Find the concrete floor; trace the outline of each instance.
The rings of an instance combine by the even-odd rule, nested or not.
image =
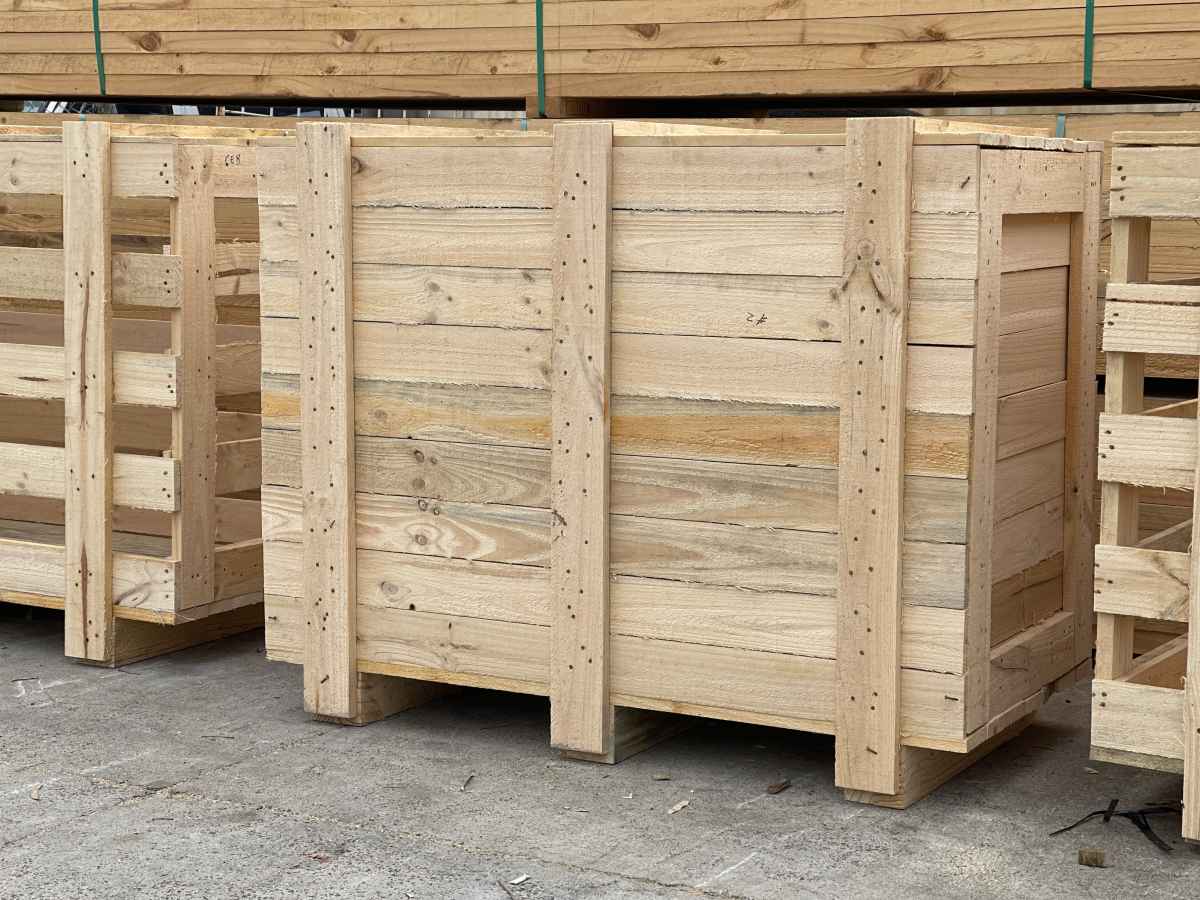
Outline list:
[[[1181,778],[1087,761],[1088,692],[1083,688],[1057,698],[1026,733],[909,811],[902,813],[848,804],[832,786],[832,739],[712,721],[613,768],[560,761],[548,747],[548,707],[542,699],[472,691],[361,729],[313,723],[301,708],[299,668],[265,661],[259,633],[113,671],[89,668],[62,659],[61,617],[0,607],[0,898],[464,898],[799,898],[1200,897],[1200,852],[1180,842],[1177,816],[1156,820],[1157,829],[1176,849],[1167,857],[1125,821],[1097,822],[1054,839],[1048,833],[1119,796],[1123,806],[1180,798]],[[1084,845],[1106,850],[1109,868],[1081,868],[1075,856]],[[786,777],[794,786],[773,796],[764,789]]]

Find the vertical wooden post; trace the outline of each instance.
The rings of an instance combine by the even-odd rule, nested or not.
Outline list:
[[[1112,223],[1110,282],[1135,283],[1148,281],[1151,220],[1147,218],[1115,218]],[[1139,353],[1110,352],[1106,354],[1105,379],[1105,412],[1112,414],[1130,414],[1143,412],[1144,406],[1144,355]],[[1139,487],[1105,481],[1101,486],[1101,507],[1100,544],[1133,547],[1139,541]],[[1115,680],[1127,673],[1133,663],[1135,621],[1132,617],[1101,613],[1096,615],[1096,678]]]
[[[112,596],[112,425],[113,379],[112,351],[110,127],[105,123],[70,122],[63,125],[64,358],[66,491],[65,496],[65,651],[68,656],[101,663],[112,659],[114,652],[114,622]]]
[[[1065,463],[1063,608],[1075,613],[1075,664],[1089,659],[1093,638],[1093,585],[1095,561],[1095,515],[1094,502],[1097,466],[1096,365],[1098,256],[1102,166],[1102,154],[1098,152],[1084,152],[1084,209],[1072,216],[1070,276],[1068,310]]]
[[[1003,150],[981,150],[979,154],[978,230],[972,377],[971,451],[968,484],[967,578],[964,632],[964,731],[968,734],[987,723],[990,711],[991,642],[993,541],[999,393],[999,345],[1003,258],[1003,199],[1014,178],[1010,157]]]
[[[179,360],[177,404],[172,413],[172,450],[180,464],[181,491],[179,509],[172,517],[172,554],[178,562],[175,603],[180,611],[215,600],[215,504],[217,424],[215,368],[217,316],[213,262],[216,241],[213,148],[179,143],[175,151],[176,198],[171,205],[171,250],[182,258],[182,287],[179,308],[172,315],[172,347]]]
[[[839,584],[836,675],[836,783],[842,788],[886,794],[898,794],[900,771],[900,633],[909,232],[913,128],[910,118],[848,120],[846,142],[846,216],[841,297],[843,305],[843,386],[840,417],[839,472]]]
[[[551,497],[553,506],[551,555],[552,609],[552,645],[550,683],[552,747],[591,757],[610,757],[613,752],[613,708],[610,701],[609,672],[609,335],[611,123],[556,125],[554,129],[554,175],[557,191],[552,272],[554,307],[551,385],[552,409]]]
[[[1190,561],[1189,602],[1189,623],[1184,689],[1184,723],[1183,754],[1184,770],[1182,835],[1187,840],[1200,842],[1200,548],[1193,542]],[[1200,465],[1197,465],[1193,491],[1193,524],[1200,513]]]
[[[306,709],[320,716],[349,719],[357,717],[359,696],[356,654],[356,534],[354,460],[353,355],[351,254],[352,244],[350,132],[348,126],[324,123],[305,123],[297,127],[297,156],[301,339],[301,427],[304,543],[302,579],[305,622],[304,691]]]

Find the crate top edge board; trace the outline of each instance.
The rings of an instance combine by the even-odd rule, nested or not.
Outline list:
[[[616,146],[838,146],[845,146],[845,131],[806,134],[710,125],[671,124],[614,119],[610,120],[571,120],[572,125],[590,121],[603,121],[612,123]],[[486,143],[549,146],[553,140],[546,131],[516,131],[505,129],[426,126],[401,126],[340,120],[305,120],[305,124],[335,124],[350,128],[352,146],[468,146]],[[914,118],[914,145],[974,145],[982,147],[1024,149],[1077,153],[1103,151],[1103,142],[1049,137],[1040,129],[960,123],[941,119]],[[258,138],[260,146],[293,146],[294,131],[286,130]]]

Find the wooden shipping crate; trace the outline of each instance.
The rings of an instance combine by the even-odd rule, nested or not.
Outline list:
[[[620,123],[561,124],[548,134],[414,136],[331,123],[301,124],[296,138],[260,140],[265,572],[269,654],[304,666],[306,708],[322,717],[361,723],[420,701],[445,682],[550,696],[552,744],[573,755],[612,761],[660,734],[645,712],[693,714],[837,735],[837,782],[858,799],[904,807],[1019,730],[1055,687],[1090,673],[1093,532],[1095,299],[1100,147],[898,118],[850,121],[842,134],[624,135]]]
[[[1103,347],[1107,357],[1106,413],[1101,416],[1098,473],[1103,491],[1100,542],[1096,552],[1095,607],[1097,614],[1096,678],[1093,695],[1092,757],[1184,774],[1184,837],[1200,841],[1200,648],[1187,629],[1154,647],[1139,646],[1136,638],[1147,620],[1158,621],[1164,635],[1200,616],[1200,583],[1192,541],[1197,479],[1197,403],[1193,398],[1159,406],[1146,401],[1144,385],[1146,355],[1170,354],[1191,359],[1194,377],[1200,356],[1200,286],[1193,281],[1151,281],[1150,237],[1161,221],[1200,218],[1200,132],[1133,132],[1115,135],[1110,200],[1113,217],[1113,271],[1104,318]],[[1144,534],[1145,491],[1186,495],[1193,514],[1152,534]]]
[[[5,209],[0,241],[0,601],[65,609],[65,653],[88,662],[117,666],[262,624],[262,563],[257,244],[219,243],[217,221],[247,209],[256,196],[253,136],[212,138],[202,129],[162,130],[152,137],[100,122],[73,122],[51,128],[13,128],[0,131],[0,193]],[[242,227],[258,232],[254,218]]]

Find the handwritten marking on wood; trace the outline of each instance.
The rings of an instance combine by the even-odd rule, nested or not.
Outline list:
[[[845,788],[888,794],[899,792],[899,711],[902,524],[909,224],[913,125],[911,119],[848,120],[846,151],[847,212],[844,244],[845,262],[840,292],[843,305],[843,390],[840,419],[839,470],[839,586],[836,685],[836,784]]]

